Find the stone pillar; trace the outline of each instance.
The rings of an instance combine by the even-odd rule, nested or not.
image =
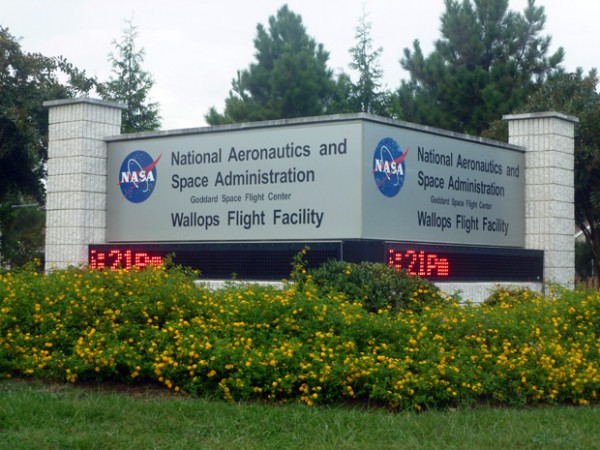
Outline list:
[[[46,270],[87,263],[87,246],[91,243],[105,243],[106,232],[107,145],[103,138],[120,134],[121,120],[123,105],[87,98],[78,98],[45,102],[44,106],[49,107],[49,136],[47,169],[48,173],[47,187],[45,265]]]
[[[574,129],[577,118],[554,112],[543,112],[503,116],[509,126],[509,143],[525,147],[525,248],[544,250],[544,281],[558,283],[564,286],[573,287],[575,274],[574,265],[574,235],[575,231],[574,210]]]

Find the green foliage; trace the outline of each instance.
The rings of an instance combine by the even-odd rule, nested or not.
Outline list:
[[[518,293],[523,301],[502,300],[496,305],[463,305],[448,301],[426,306],[417,314],[412,310],[365,312],[361,302],[341,294],[321,294],[311,282],[281,289],[245,285],[214,291],[198,286],[182,270],[161,267],[136,271],[98,271],[74,268],[43,274],[27,269],[0,274],[0,371],[4,377],[21,376],[79,382],[159,383],[171,389],[197,396],[222,398],[230,401],[256,399],[279,403],[332,404],[350,400],[383,404],[394,409],[417,409],[469,405],[492,401],[500,404],[597,403],[600,390],[600,341],[600,296],[599,292],[558,290],[551,299],[540,294]]]
[[[415,40],[412,50],[405,49],[401,64],[410,74],[410,80],[401,84],[394,101],[396,110],[394,115],[401,119],[455,131],[479,135],[495,120],[521,106],[536,86],[559,67],[564,53],[561,48],[551,56],[547,55],[551,38],[541,35],[545,22],[544,8],[535,6],[534,0],[530,0],[523,14],[508,11],[508,0],[471,1],[445,0],[446,9],[441,18],[441,38],[435,44],[435,50],[427,57],[423,54],[419,42]]]
[[[351,263],[335,260],[330,260],[319,267],[309,271],[312,281],[322,295],[341,293],[348,299],[362,303],[367,311],[376,312],[387,309],[396,312],[401,309],[422,310],[424,306],[431,306],[440,302],[441,297],[439,288],[422,278],[410,275],[405,271],[398,271],[383,264],[366,262],[358,263]]]
[[[32,261],[36,258],[43,258],[44,243],[45,211],[36,203],[27,203],[27,199],[16,198],[17,204],[8,199],[8,203],[0,206],[0,266],[17,267]],[[18,201],[26,200],[22,203]]]
[[[84,71],[80,71],[62,57],[48,57],[40,54],[24,52],[16,38],[11,35],[8,29],[0,26],[0,233],[0,264],[21,264],[38,253],[43,244],[44,211],[35,208],[15,209],[12,205],[37,204],[43,205],[45,198],[45,187],[43,182],[48,151],[48,109],[42,104],[46,101],[69,98],[78,95],[86,94],[95,86],[95,79],[87,77]]]
[[[359,109],[351,100],[355,86],[347,73],[341,72],[336,78],[333,90],[329,99],[327,109],[328,113],[336,114],[355,113],[359,111]]]
[[[590,70],[588,74],[584,75],[583,70],[580,68],[573,72],[559,71],[553,74],[533,93],[528,97],[526,105],[520,109],[522,111],[539,112],[551,110],[556,110],[563,113],[578,116],[583,113],[589,113],[594,111],[598,106],[598,94],[596,91],[598,83],[597,70]],[[586,141],[593,138],[594,134],[589,135],[578,135],[578,137]]]
[[[145,54],[144,49],[137,50],[135,43],[138,34],[136,25],[135,27],[130,19],[127,23],[120,41],[112,41],[117,53],[110,53],[109,58],[113,68],[113,74],[107,82],[97,86],[98,92],[103,99],[125,104],[127,108],[123,113],[121,132],[126,133],[157,130],[160,126],[160,117],[157,103],[147,101],[154,82],[151,74],[141,68]]]
[[[238,72],[236,77],[232,82],[232,88],[225,102],[225,109],[222,115],[215,108],[211,108],[205,118],[210,125],[321,115],[326,112],[327,99],[331,96],[334,86],[331,70],[326,65],[329,56],[322,46],[307,35],[301,18],[285,5],[277,11],[276,16],[270,16],[268,31],[261,23],[257,27],[257,34],[254,40],[256,62],[251,64],[249,68]]]
[[[591,277],[593,273],[593,268],[594,261],[592,249],[590,245],[587,241],[576,240],[575,245],[575,267],[576,275],[581,278],[585,279]]]
[[[94,80],[87,77],[61,57],[48,57],[23,51],[17,39],[9,33],[9,29],[0,26],[0,204],[5,203],[9,197],[13,200],[23,195],[40,202],[44,201],[44,188],[42,181],[45,175],[45,163],[47,155],[48,111],[43,105],[44,101],[62,99],[88,92],[94,84]],[[65,75],[68,81],[64,84],[61,80]]]
[[[305,285],[308,280],[308,270],[307,272],[308,262],[306,256],[310,249],[310,246],[306,246],[292,258],[292,267],[291,274],[290,278],[295,282],[299,289],[303,289]]]

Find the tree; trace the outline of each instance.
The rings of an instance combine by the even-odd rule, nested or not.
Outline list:
[[[98,85],[98,93],[105,100],[122,103],[126,105],[122,120],[122,132],[125,133],[156,130],[160,128],[160,117],[157,103],[148,102],[149,93],[154,84],[151,74],[141,68],[145,53],[144,49],[137,50],[135,42],[138,35],[137,29],[130,20],[128,20],[120,41],[112,40],[117,53],[111,52],[109,56],[113,74],[106,83]]]
[[[213,106],[204,118],[210,125],[320,115],[327,112],[328,101],[334,89],[332,72],[327,66],[328,55],[323,46],[307,35],[301,17],[289,10],[288,6],[284,4],[277,12],[276,16],[270,16],[268,30],[261,24],[257,24],[257,33],[254,43],[256,51],[256,62],[251,64],[249,68],[238,72],[236,78],[232,80],[232,88],[225,102],[225,109],[221,115]]]
[[[44,191],[42,180],[44,176],[44,166],[47,156],[48,111],[43,105],[44,101],[71,97],[93,86],[93,80],[85,78],[85,73],[79,71],[61,57],[51,57],[23,52],[17,39],[12,36],[8,29],[0,26],[0,203],[4,202],[7,196],[27,195],[38,201],[43,201]],[[63,85],[59,80],[60,74],[66,74],[71,82]]]
[[[532,112],[554,110],[578,117],[579,121],[575,129],[575,220],[577,225],[582,232],[591,250],[596,275],[600,281],[600,117],[600,96],[597,91],[599,80],[596,70],[591,70],[585,77],[581,68],[573,73],[560,72],[549,78],[547,82],[534,94],[530,97],[523,111]]]
[[[380,47],[375,50],[372,49],[371,25],[367,20],[367,16],[364,11],[355,30],[356,45],[350,49],[352,60],[349,65],[350,68],[358,72],[358,79],[356,83],[351,86],[349,102],[354,111],[382,114],[385,109],[385,104],[386,94],[380,91],[383,73],[379,63],[379,58],[383,49]]]
[[[43,231],[45,224],[45,213],[38,203],[25,204],[21,203],[15,204],[6,203],[0,206],[1,229],[2,233],[0,243],[0,267],[12,267],[24,265],[36,258],[42,262],[43,258],[45,238]]]
[[[42,238],[43,216],[43,212],[37,208],[27,211],[12,207],[30,203],[43,204],[45,196],[44,182],[47,154],[48,112],[43,105],[44,101],[68,98],[78,95],[85,95],[95,86],[95,80],[88,77],[61,57],[51,57],[24,52],[16,38],[10,34],[9,29],[0,26],[0,230],[1,234],[0,251],[4,256],[3,261],[11,264],[21,262],[23,256],[39,248],[39,244],[33,237],[28,225],[37,224],[37,235]],[[25,228],[29,229],[28,238],[24,238]],[[67,82],[60,82],[66,76]],[[36,220],[31,219],[36,214]]]
[[[445,0],[445,11],[441,18],[441,29],[442,38],[435,42],[435,49],[428,57],[424,56],[418,40],[413,43],[413,50],[405,49],[401,65],[410,73],[410,80],[402,82],[394,100],[396,107],[394,115],[402,119],[456,131],[480,135],[493,120],[500,119],[504,114],[513,112],[523,104],[530,93],[551,74],[560,68],[564,53],[561,47],[553,55],[547,56],[551,39],[541,35],[545,22],[544,8],[535,6],[535,0],[530,0],[522,15],[508,10],[508,0]]]
[[[326,110],[328,114],[336,114],[355,113],[361,110],[353,100],[353,93],[355,90],[355,85],[350,77],[350,75],[343,71],[338,74],[336,80],[335,80],[333,89],[328,99]]]

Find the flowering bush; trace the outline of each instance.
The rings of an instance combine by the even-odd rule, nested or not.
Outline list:
[[[332,292],[323,293],[310,281],[280,289],[243,285],[215,291],[195,285],[192,278],[179,269],[159,267],[135,271],[60,270],[44,275],[31,270],[0,274],[0,373],[3,377],[22,376],[79,381],[157,382],[173,390],[199,396],[212,396],[230,400],[261,399],[278,402],[300,402],[310,405],[356,399],[382,403],[391,408],[424,408],[476,403],[490,400],[505,404],[564,403],[586,404],[597,401],[600,384],[600,293],[583,291],[558,291],[547,297],[527,291],[527,301],[511,302],[510,295],[498,294],[493,304],[460,306],[455,300],[422,305],[422,310],[381,308],[373,312],[365,311],[361,297]]]
[[[394,311],[406,308],[419,311],[426,305],[432,306],[443,300],[439,288],[422,278],[410,275],[405,271],[399,271],[382,263],[363,262],[359,263],[351,263],[335,260],[330,260],[315,269],[309,271],[311,279],[321,294],[343,293],[347,299],[358,299],[368,311],[373,312],[388,308]]]

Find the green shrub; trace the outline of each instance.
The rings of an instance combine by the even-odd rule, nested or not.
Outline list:
[[[232,401],[252,399],[281,403],[330,404],[347,400],[384,404],[393,409],[446,408],[492,401],[503,404],[569,403],[582,405],[597,404],[600,398],[600,292],[555,289],[551,297],[523,291],[518,302],[502,296],[497,306],[461,305],[457,302],[418,303],[430,288],[423,281],[368,264],[342,265],[341,285],[363,296],[351,298],[334,290],[326,294],[308,271],[300,282],[280,289],[243,285],[214,291],[195,285],[192,278],[179,269],[160,267],[134,271],[61,270],[46,274],[23,270],[0,274],[0,377],[20,376],[81,382],[159,383],[172,390],[196,396],[217,397]],[[373,284],[387,278],[402,278],[410,306],[421,305],[422,311],[399,308],[394,315],[386,308],[367,314],[363,306]],[[332,283],[335,265],[331,262],[327,282]]]
[[[359,300],[367,311],[374,312],[386,309],[394,311],[407,308],[419,312],[424,306],[438,303],[442,299],[439,288],[426,280],[419,277],[410,275],[404,271],[398,271],[383,264],[369,262],[353,263],[331,260],[323,264],[319,268],[310,270],[309,276],[321,294],[342,293],[350,300]]]

